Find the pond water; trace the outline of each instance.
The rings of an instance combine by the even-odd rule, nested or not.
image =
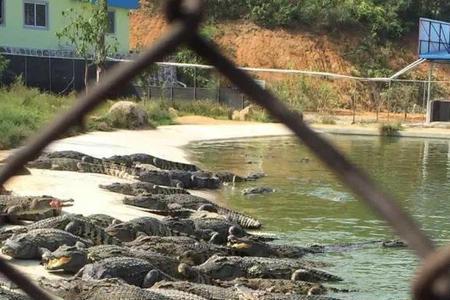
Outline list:
[[[303,145],[291,137],[278,138],[251,139],[221,142],[205,142],[189,145],[193,161],[210,170],[229,170],[241,175],[256,171],[264,171],[268,176],[255,182],[238,184],[225,187],[219,192],[229,207],[244,212],[261,220],[265,226],[261,231],[281,237],[277,242],[301,245],[310,244],[332,244],[393,238],[392,230],[376,217]],[[450,242],[450,155],[449,142],[440,140],[324,135],[330,140],[354,162],[363,168],[378,181],[381,187],[392,194],[418,221],[431,237],[440,244]],[[418,261],[410,251],[405,249],[386,249],[375,247],[318,256],[314,258],[334,264],[328,270],[343,277],[345,281],[337,286],[358,291],[334,295],[341,299],[409,299],[409,281],[417,266]],[[276,189],[275,193],[247,197],[240,192],[248,186],[269,186]]]

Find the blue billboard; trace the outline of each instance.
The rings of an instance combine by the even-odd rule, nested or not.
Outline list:
[[[112,7],[122,8],[129,9],[135,9],[139,8],[139,0],[108,0],[108,5]],[[96,3],[98,1],[94,0],[91,0],[92,3]]]
[[[443,22],[424,18],[421,18],[419,24],[419,42],[418,47],[419,57],[429,60],[450,60],[450,23]]]

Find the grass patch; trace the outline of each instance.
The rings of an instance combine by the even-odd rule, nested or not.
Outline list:
[[[389,123],[387,124],[382,124],[379,128],[380,135],[385,136],[398,136],[400,130],[404,129],[403,128],[401,124],[402,123]]]
[[[76,101],[76,95],[60,96],[43,92],[37,89],[26,87],[19,80],[7,88],[0,88],[0,150],[21,146],[26,139],[36,134],[38,130],[50,122],[58,115],[68,110]],[[218,119],[231,119],[232,109],[213,101],[178,101],[173,104],[169,101],[141,101],[137,103],[148,113],[148,123],[153,127],[175,124],[175,117],[186,115],[197,115],[210,117]],[[83,125],[73,128],[63,136],[70,136],[87,131],[109,131],[114,130],[113,119],[108,116],[108,111],[116,101],[107,101],[86,116]],[[263,109],[253,111],[249,116],[249,120],[264,122],[272,122],[273,120]],[[132,99],[120,99],[127,101],[137,101]]]
[[[320,122],[322,123],[320,124],[329,125],[336,125],[336,121],[334,117],[330,116],[325,116],[323,117],[322,117]]]
[[[229,119],[232,111],[229,107],[225,106],[213,101],[207,100],[200,100],[196,101],[177,101],[171,106],[177,110],[180,116],[189,115],[194,115],[205,116],[218,119]]]

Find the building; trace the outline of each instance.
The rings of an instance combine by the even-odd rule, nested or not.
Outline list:
[[[0,0],[0,46],[14,52],[22,53],[24,49],[36,51],[37,49],[42,50],[68,50],[71,46],[57,38],[57,32],[61,30],[65,24],[66,19],[63,16],[62,12],[71,9],[82,11],[84,5],[92,5],[88,3],[96,0]],[[110,28],[109,36],[114,36],[118,42],[118,53],[125,54],[129,52],[129,10],[138,8],[139,4],[139,0],[108,0],[109,6]]]

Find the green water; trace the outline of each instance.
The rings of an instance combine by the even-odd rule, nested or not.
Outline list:
[[[256,217],[264,223],[263,231],[280,237],[279,243],[299,244],[353,242],[389,238],[393,236],[390,229],[376,217],[303,146],[293,138],[271,138],[267,139],[251,139],[221,142],[196,143],[189,146],[193,160],[209,170],[229,170],[242,175],[255,171],[264,171],[268,176],[255,182],[223,187],[221,194],[228,206]],[[381,187],[392,194],[419,222],[432,238],[441,243],[450,242],[450,182],[450,154],[448,141],[416,139],[391,139],[375,137],[340,136],[326,135],[338,148],[379,182]],[[372,248],[318,256],[314,258],[334,264],[328,270],[341,276],[346,280],[339,287],[359,290],[351,293],[334,295],[342,299],[409,299],[409,281],[417,265],[417,260],[409,250]],[[276,188],[276,193],[248,197],[241,194],[242,188],[264,185]]]

